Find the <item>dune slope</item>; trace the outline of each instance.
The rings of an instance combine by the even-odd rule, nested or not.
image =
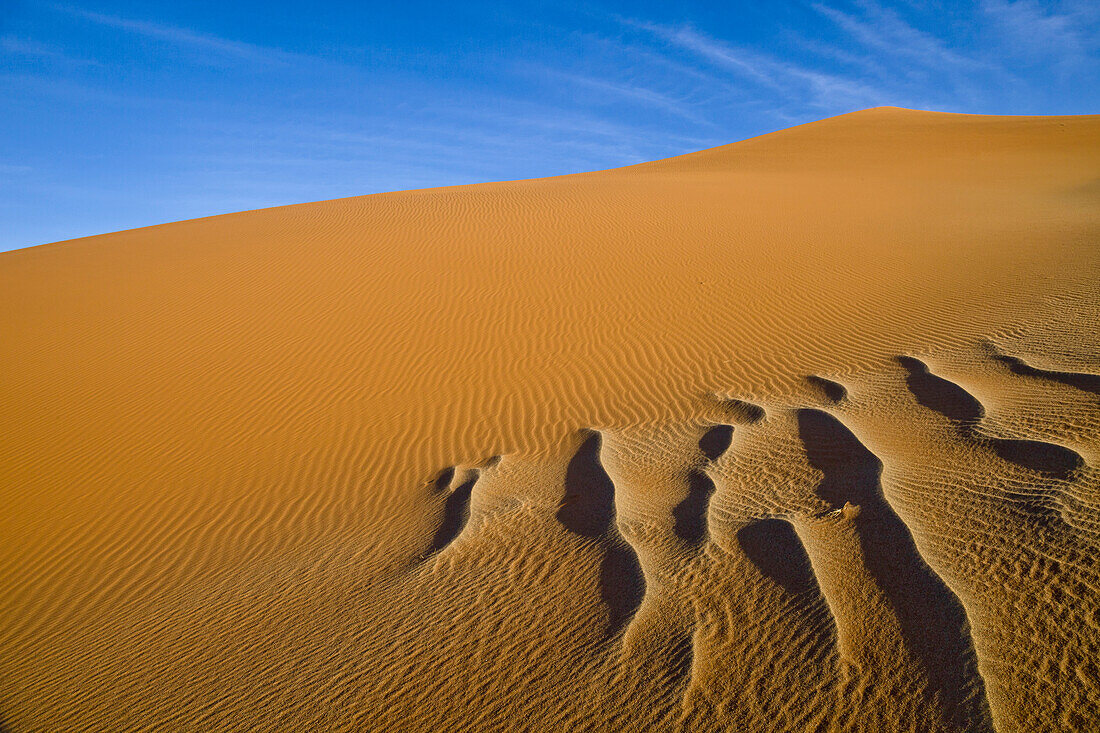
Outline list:
[[[972,117],[880,107],[697,153],[616,170],[545,179],[374,195],[185,221],[0,254],[3,339],[0,462],[0,726],[5,730],[1083,730],[1100,719],[1100,117]]]

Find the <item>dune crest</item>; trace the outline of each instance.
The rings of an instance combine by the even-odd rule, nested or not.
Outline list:
[[[0,726],[6,730],[920,730],[1081,730],[1100,717],[1100,437],[1100,117],[993,117],[875,108],[668,160],[574,176],[374,195],[211,217],[0,253],[3,331],[0,551]]]

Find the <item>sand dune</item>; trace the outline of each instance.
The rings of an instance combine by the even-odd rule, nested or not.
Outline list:
[[[545,179],[364,196],[174,223],[0,254],[3,338],[0,547],[0,727],[7,731],[184,730],[1088,730],[1100,717],[1100,117],[984,118],[879,107],[688,155],[616,170]]]

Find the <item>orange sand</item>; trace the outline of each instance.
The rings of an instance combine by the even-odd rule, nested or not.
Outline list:
[[[0,409],[0,725],[5,731],[456,730],[1086,730],[1100,713],[1100,116],[1019,118],[951,115],[881,107],[685,156],[611,171],[544,179],[375,195],[179,222],[0,254],[3,349]]]

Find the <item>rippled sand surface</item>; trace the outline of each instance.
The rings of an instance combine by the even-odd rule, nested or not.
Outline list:
[[[695,154],[616,170],[555,178],[365,196],[189,221],[0,253],[0,500],[0,726],[4,731],[461,730],[769,730],[1016,731],[1090,730],[1100,712],[1100,117],[979,117],[880,108],[830,119]]]

